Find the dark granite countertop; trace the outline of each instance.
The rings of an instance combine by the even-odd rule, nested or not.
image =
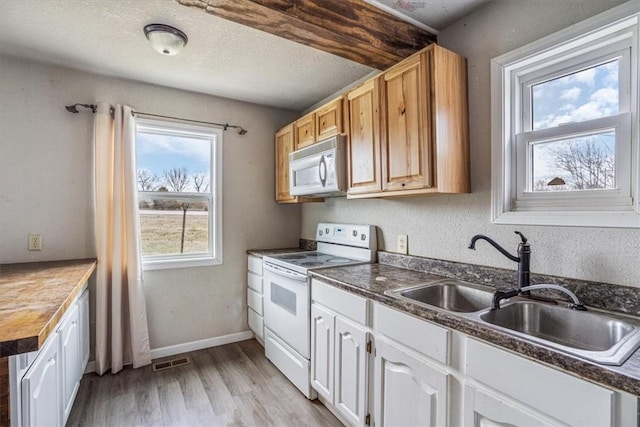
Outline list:
[[[306,249],[296,248],[277,248],[275,249],[253,249],[247,250],[247,254],[261,258],[264,256],[293,252],[298,252],[303,251]]]
[[[384,264],[367,264],[352,266],[339,267],[311,271],[310,275],[339,288],[378,302],[469,335],[570,373],[576,376],[605,386],[625,391],[640,396],[640,350],[636,351],[622,366],[609,366],[592,363],[525,340],[512,335],[489,328],[476,321],[454,313],[436,309],[431,309],[385,295],[384,291],[446,278],[441,275],[437,275]]]
[[[313,240],[303,239],[299,239],[299,247],[284,248],[266,249],[250,249],[246,251],[247,254],[255,256],[261,258],[264,256],[293,252],[308,251],[312,251],[316,250],[316,242]]]

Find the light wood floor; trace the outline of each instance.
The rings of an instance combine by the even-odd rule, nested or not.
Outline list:
[[[336,426],[342,425],[320,402],[307,400],[264,356],[264,350],[256,340],[251,340],[189,353],[191,364],[156,372],[149,366],[137,369],[126,368],[116,375],[106,374],[102,377],[90,373],[83,377],[67,426],[132,426],[145,425],[186,426],[209,426],[222,425],[245,426]]]

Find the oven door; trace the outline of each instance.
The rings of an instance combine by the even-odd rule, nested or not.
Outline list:
[[[265,287],[264,316],[265,325],[282,340],[306,359],[310,359],[310,294],[307,276],[269,263],[264,261],[264,283]]]

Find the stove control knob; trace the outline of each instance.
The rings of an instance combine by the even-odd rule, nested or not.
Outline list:
[[[358,233],[358,232],[357,230],[353,230],[352,235],[353,233],[353,237],[357,237]]]
[[[366,240],[366,236],[363,232],[360,237],[362,241],[365,241]]]
[[[323,234],[323,230],[319,230],[319,236],[322,236]]]

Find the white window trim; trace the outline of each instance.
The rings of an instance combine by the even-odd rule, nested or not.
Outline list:
[[[222,156],[223,130],[216,127],[174,120],[137,118],[136,122],[137,130],[149,128],[152,133],[154,128],[163,128],[162,134],[189,135],[211,139],[211,174],[209,178],[210,186],[210,193],[172,193],[171,199],[198,199],[207,200],[209,204],[209,244],[208,253],[167,255],[147,257],[141,256],[143,271],[185,268],[219,265],[223,263],[222,206]],[[145,196],[156,197],[167,197],[166,192],[146,192]]]
[[[522,130],[517,128],[516,114],[522,114],[520,108],[519,89],[512,83],[518,72],[526,66],[528,74],[534,71],[534,65],[544,60],[544,66],[567,59],[561,54],[569,49],[577,51],[582,47],[586,50],[592,51],[604,37],[609,36],[608,44],[615,44],[625,38],[630,39],[632,44],[631,61],[636,71],[640,69],[638,56],[639,36],[640,0],[632,0],[608,11],[530,44],[493,59],[491,64],[492,118],[492,197],[491,222],[502,224],[547,225],[633,228],[640,228],[640,158],[638,122],[638,72],[632,72],[630,93],[631,159],[631,196],[633,203],[619,211],[589,210],[560,211],[544,208],[544,203],[540,204],[538,210],[519,211],[515,207],[514,196],[517,186],[517,177],[514,168],[517,160],[515,135]]]

